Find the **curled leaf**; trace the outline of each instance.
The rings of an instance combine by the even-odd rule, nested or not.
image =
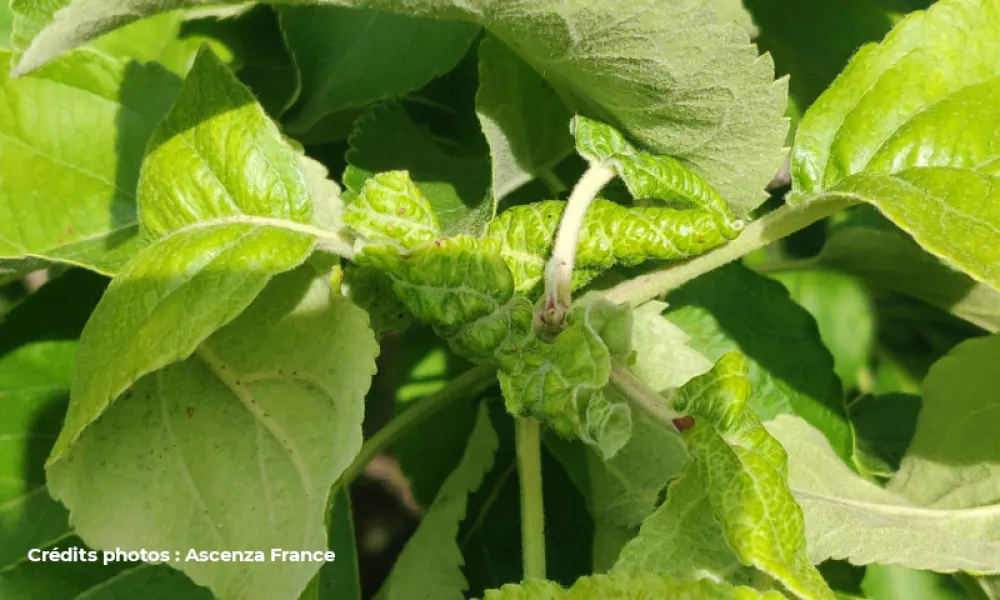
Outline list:
[[[677,160],[665,155],[655,155],[641,151],[628,142],[622,134],[609,125],[577,115],[573,121],[571,127],[576,138],[577,152],[589,162],[613,166],[633,197],[637,199],[657,199],[667,202],[678,202],[700,208],[710,212],[723,224],[738,229],[739,225],[725,201],[714,188],[699,175]]]
[[[574,288],[584,285],[601,272],[617,264],[637,265],[649,260],[678,260],[700,255],[731,240],[739,231],[718,218],[711,210],[681,209],[665,206],[642,206],[626,207],[605,199],[597,199],[592,203],[581,228],[574,275]],[[512,207],[489,223],[486,235],[500,241],[500,251],[515,276],[516,288],[519,293],[536,292],[542,280],[545,264],[552,250],[554,240],[566,203],[562,201],[551,200]]]
[[[366,180],[359,194],[345,209],[344,221],[354,232],[367,241],[385,243],[396,243],[406,249],[434,240],[440,236],[440,226],[429,202],[412,181],[407,171],[387,171],[373,176]]]
[[[508,411],[517,415],[531,415],[550,426],[563,437],[577,438],[592,446],[606,459],[613,457],[631,437],[632,419],[630,406],[617,398],[617,394],[608,386],[611,374],[612,358],[620,359],[630,354],[631,313],[602,299],[595,299],[574,308],[567,319],[568,327],[558,335],[551,344],[540,344],[536,352],[526,356],[511,373],[501,373],[500,380]]]
[[[695,416],[695,425],[683,434],[698,468],[716,519],[721,526],[725,538],[741,563],[755,567],[780,582],[791,592],[803,600],[830,599],[834,596],[820,574],[810,562],[806,552],[804,517],[789,489],[787,481],[787,456],[783,448],[763,427],[748,403],[752,391],[748,375],[748,361],[741,353],[732,352],[722,356],[711,371],[694,378],[679,391],[675,404],[676,410],[687,411]]]

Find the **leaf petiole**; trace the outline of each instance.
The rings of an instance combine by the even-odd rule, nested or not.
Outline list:
[[[670,399],[654,391],[626,368],[616,365],[611,369],[611,382],[628,400],[634,406],[640,409],[658,423],[670,428],[676,428],[674,420],[686,415],[675,411],[671,406]]]
[[[555,241],[552,255],[545,268],[545,293],[543,305],[543,320],[550,325],[560,325],[571,303],[573,267],[581,229],[585,215],[591,203],[616,174],[613,168],[603,164],[591,164],[574,187],[568,199]]]

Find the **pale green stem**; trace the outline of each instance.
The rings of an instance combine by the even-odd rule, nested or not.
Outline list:
[[[639,408],[655,421],[660,424],[670,428],[675,428],[673,420],[685,415],[672,409],[669,399],[655,392],[626,368],[613,365],[611,373],[611,382],[633,405]]]
[[[520,487],[521,509],[521,530],[523,561],[523,579],[545,580],[546,576],[545,533],[541,462],[541,437],[539,421],[531,417],[515,418],[516,452]]]
[[[572,286],[572,276],[581,227],[590,204],[615,175],[613,168],[600,164],[592,164],[582,176],[575,186],[568,199],[554,244],[552,255],[545,268],[545,301],[543,305],[545,309],[560,307],[567,310],[571,302]]]
[[[479,366],[466,371],[454,379],[436,393],[419,401],[413,406],[392,420],[364,443],[359,453],[351,464],[340,477],[338,485],[348,484],[355,479],[373,458],[394,442],[426,419],[454,401],[473,396],[483,391],[495,381],[495,369],[487,366]]]
[[[853,199],[836,195],[818,200],[800,209],[783,206],[748,225],[737,238],[714,250],[685,262],[671,265],[659,270],[635,278],[622,283],[605,292],[605,297],[612,302],[637,306],[679,287],[689,281],[802,229],[811,224],[855,203]]]

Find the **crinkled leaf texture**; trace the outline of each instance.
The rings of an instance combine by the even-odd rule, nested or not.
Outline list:
[[[613,386],[609,386],[613,364],[624,362],[630,354],[631,312],[605,300],[598,295],[591,295],[584,298],[568,315],[567,326],[551,344],[542,343],[531,353],[525,353],[521,362],[508,372],[500,372],[499,378],[508,411],[515,415],[530,415],[539,419],[564,437],[579,439],[593,447],[605,461],[615,456],[632,436],[632,414],[630,406],[620,398]]]
[[[787,486],[785,450],[765,430],[748,403],[751,391],[747,361],[738,351],[723,355],[709,372],[694,378],[681,388],[674,402],[674,409],[694,415],[695,425],[683,434],[693,458],[681,476],[668,487],[667,499],[641,527],[638,536],[626,545],[614,570],[632,572],[651,571],[684,578],[709,577],[747,584],[754,576],[740,564],[757,568],[783,584],[791,593],[804,600],[833,599],[833,593],[807,558],[803,517]]]
[[[152,131],[168,109],[181,84],[178,78],[161,67],[117,60],[91,50],[81,48],[27,76],[12,80],[7,74],[13,62],[10,54],[0,51],[0,203],[0,275],[5,271],[23,272],[52,262],[78,265],[107,274],[115,272],[140,248],[135,210],[136,187],[143,151]]]
[[[799,206],[832,195],[870,202],[929,251],[977,279],[1000,289],[1000,252],[995,240],[1000,229],[1000,185],[994,177],[1000,169],[1000,147],[997,142],[998,114],[994,100],[1000,88],[1000,55],[994,49],[1000,31],[1000,6],[993,0],[942,0],[925,12],[913,13],[903,20],[881,44],[865,46],[805,116],[797,133],[792,162],[793,192],[788,201]]]
[[[789,452],[789,485],[806,518],[806,530],[810,558],[816,563],[829,559],[844,559],[859,565],[876,563],[947,572],[959,570],[1000,573],[1000,507],[994,505],[947,508],[922,507],[897,494],[873,484],[854,473],[833,453],[827,440],[816,430],[799,418],[782,415],[767,424],[768,429]]]
[[[568,590],[551,581],[527,581],[520,584],[506,585],[499,589],[486,591],[483,600],[639,600],[669,598],[679,600],[780,600],[785,597],[776,592],[762,592],[743,586],[738,587],[704,580],[699,581],[675,579],[667,576],[644,573],[632,574],[617,573],[609,575],[595,575],[579,579]]]
[[[142,375],[190,355],[202,340],[237,316],[251,302],[274,274],[292,269],[310,256],[318,236],[337,237],[314,225],[313,190],[295,151],[287,145],[251,95],[208,50],[204,49],[199,56],[171,111],[153,134],[139,181],[139,213],[143,234],[152,242],[124,267],[108,289],[83,332],[67,421],[49,461],[57,460],[79,435],[115,398]]]
[[[402,0],[328,0],[328,5],[360,7],[469,21],[485,26],[546,78],[574,109],[619,124],[628,135],[654,152],[673,156],[703,176],[740,213],[746,213],[764,200],[763,188],[780,166],[787,123],[784,117],[787,83],[774,81],[773,63],[769,56],[758,56],[746,33],[733,22],[718,16],[711,5],[697,0],[651,3],[641,0],[596,4],[588,0],[547,0],[532,2]],[[98,35],[133,20],[183,5],[216,4],[218,0],[57,0],[34,12],[20,34],[31,41],[17,68],[27,72]]]
[[[490,422],[488,406],[481,404],[476,423],[467,443],[465,453],[455,471],[446,479],[417,529],[396,561],[392,571],[376,597],[380,600],[463,600],[468,586],[461,572],[464,561],[456,539],[459,532],[459,525],[465,515],[468,496],[477,489],[492,466],[499,441]]]
[[[74,527],[86,541],[97,548],[155,548],[187,555],[189,550],[262,550],[270,560],[270,549],[326,550],[324,519],[331,486],[357,454],[362,440],[363,400],[374,371],[378,348],[364,312],[342,297],[332,295],[327,280],[308,265],[273,279],[258,299],[237,319],[202,343],[194,355],[143,377],[87,428],[62,458],[47,467],[49,489],[69,508]],[[182,562],[176,566],[220,597],[268,600],[297,597],[320,567],[318,562],[267,561],[263,563]]]

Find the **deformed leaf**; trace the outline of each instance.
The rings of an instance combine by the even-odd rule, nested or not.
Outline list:
[[[833,369],[832,357],[822,342],[815,322],[805,310],[790,299],[782,285],[756,274],[739,264],[733,264],[704,275],[668,295],[670,306],[664,316],[692,338],[687,344],[710,360],[718,360],[724,353],[739,349],[750,361],[749,375],[753,389],[750,403],[761,420],[783,413],[797,414],[822,430],[845,460],[851,457],[851,435],[844,408],[840,383]]]
[[[513,4],[492,0],[466,2],[429,0],[327,0],[326,4],[402,12],[437,18],[464,20],[484,26],[547,78],[573,109],[621,126],[627,135],[653,152],[673,156],[702,176],[742,215],[765,200],[762,190],[780,166],[787,123],[782,115],[786,101],[786,81],[775,82],[771,57],[758,55],[745,33],[733,21],[719,17],[712,5],[702,2],[662,2],[651,4],[643,0],[596,3],[585,0],[550,0]],[[179,5],[218,4],[217,0],[55,0],[32,15],[32,25],[22,35],[31,41],[17,68],[25,73],[95,36],[126,23]]]
[[[350,149],[347,154],[348,166],[343,175],[343,183],[350,192],[359,193],[367,179],[380,172],[398,170],[406,170],[417,187],[429,201],[444,233],[449,235],[462,234],[480,235],[488,220],[493,216],[494,206],[489,197],[490,168],[487,157],[468,157],[449,154],[431,137],[429,132],[415,123],[399,103],[388,103],[375,106],[357,121],[350,139]]]
[[[612,165],[634,199],[658,199],[666,203],[677,202],[708,211],[720,220],[722,226],[735,227],[734,218],[725,200],[703,178],[680,162],[670,156],[656,155],[641,151],[628,142],[616,129],[604,123],[576,115],[572,124],[578,153],[590,163]]]
[[[803,516],[788,488],[785,450],[765,430],[749,405],[750,391],[747,360],[737,351],[723,355],[708,373],[697,376],[680,389],[674,403],[674,409],[694,415],[695,425],[684,433],[694,464],[668,487],[667,500],[642,527],[638,536],[626,546],[615,569],[656,571],[682,577],[696,577],[703,571],[718,577],[732,576],[736,581],[750,581],[751,575],[738,569],[739,563],[757,568],[783,584],[794,595],[805,600],[833,598],[833,593],[807,558]],[[673,533],[672,528],[688,529]]]
[[[123,63],[90,50],[78,50],[29,75],[14,80],[7,75],[13,62],[11,55],[0,50],[0,169],[4,174],[0,182],[0,271],[22,272],[52,263],[75,264],[107,274],[117,271],[139,248],[135,200],[141,157],[149,136],[169,107],[181,83],[175,75],[155,65]]]
[[[798,131],[792,162],[793,190],[788,202],[799,205],[827,197],[845,197],[871,203],[928,250],[981,282],[1000,288],[997,247],[992,242],[1000,225],[1000,192],[994,179],[1000,159],[995,133],[998,119],[993,100],[1000,89],[1000,57],[992,49],[1000,30],[1000,6],[991,0],[942,0],[926,11],[909,14],[879,45],[866,45],[805,115]]]
[[[488,590],[482,600],[643,600],[649,598],[689,598],[693,600],[782,600],[783,596],[776,592],[761,592],[744,586],[736,587],[723,583],[717,583],[706,580],[697,581],[676,579],[668,576],[645,573],[632,574],[616,573],[609,575],[595,575],[579,579],[568,590],[551,581],[527,581],[520,584],[508,584],[497,590]]]
[[[549,344],[540,344],[534,352],[526,352],[513,369],[498,375],[508,411],[515,415],[532,415],[564,437],[579,439],[591,446],[606,460],[615,456],[632,436],[632,414],[630,408],[609,385],[613,361],[622,363],[630,353],[631,312],[596,296],[573,308],[567,319],[567,327]]]
[[[465,516],[468,496],[477,489],[492,466],[499,441],[491,425],[487,408],[484,403],[480,408],[475,427],[470,436],[461,461],[453,473],[446,479],[418,528],[402,551],[385,583],[376,596],[378,600],[406,599],[423,600],[462,600],[468,586],[461,572],[464,561],[456,540],[460,523]]]
[[[599,197],[592,202],[584,218],[579,235],[573,285],[580,288],[599,274],[617,264],[633,266],[652,260],[678,260],[700,255],[727,242],[739,232],[711,211],[683,209],[659,205],[627,207]],[[514,274],[518,291],[531,295],[538,294],[546,263],[551,253],[557,230],[567,203],[563,201],[549,200],[511,207],[489,223],[485,235],[501,242],[500,250]]]
[[[788,415],[780,415],[766,426],[789,453],[789,485],[805,516],[809,554],[812,561],[817,563],[830,558],[847,560],[858,565],[878,563],[946,572],[961,570],[984,573],[1000,573],[1000,509],[996,505],[948,509],[921,507],[856,475],[834,453],[824,436],[802,420]]]
[[[345,299],[331,296],[328,281],[309,266],[275,278],[248,310],[201,345],[195,355],[142,378],[78,439],[65,458],[47,466],[50,491],[69,508],[77,532],[96,548],[155,548],[188,557],[189,551],[260,550],[265,562],[205,562],[188,560],[173,564],[195,581],[210,588],[217,596],[267,600],[297,597],[320,567],[321,562],[272,559],[271,550],[325,551],[327,538],[324,522],[330,487],[357,454],[362,440],[363,400],[375,369],[374,358],[379,351],[364,313]]]
[[[499,201],[513,191],[533,179],[545,175],[573,151],[573,140],[569,130],[571,113],[553,89],[534,69],[503,43],[488,35],[479,45],[479,87],[476,97],[476,111],[484,133],[490,145],[492,164],[492,189],[495,200]]]
[[[376,174],[367,180],[351,203],[346,208],[345,223],[366,242],[381,243],[396,243],[406,250],[433,240],[441,236],[438,220],[430,204],[410,178],[407,171],[390,171]]]
[[[296,103],[285,118],[288,130],[293,133],[303,133],[323,117],[340,110],[365,106],[376,101],[393,98],[420,88],[435,77],[450,71],[465,53],[479,31],[478,27],[470,23],[438,20],[422,16],[395,14],[371,9],[313,5],[278,7],[281,27],[302,79],[302,88]]]

